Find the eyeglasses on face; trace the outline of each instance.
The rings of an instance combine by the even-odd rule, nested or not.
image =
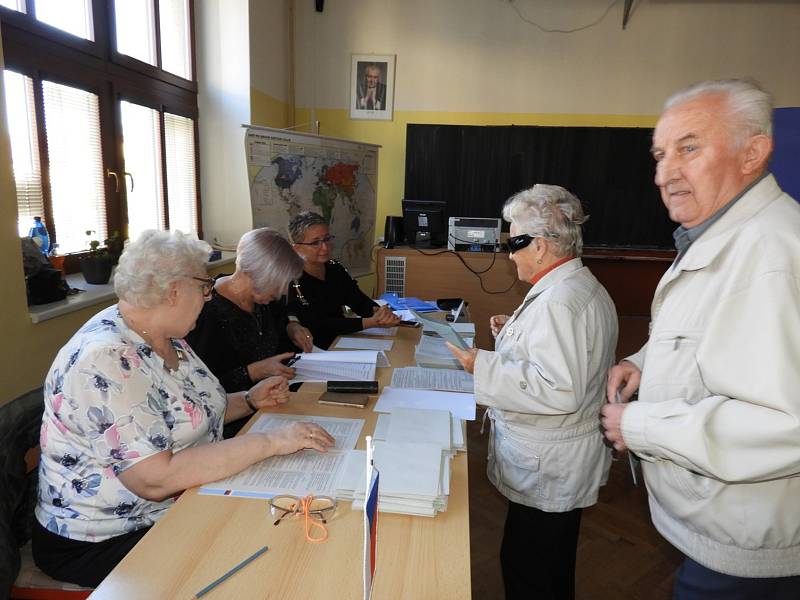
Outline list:
[[[273,523],[276,527],[286,517],[297,515],[303,515],[305,523],[305,535],[308,542],[321,542],[326,540],[328,536],[326,525],[328,519],[332,518],[336,511],[337,501],[333,498],[325,496],[307,496],[302,498],[286,495],[274,496],[270,501],[270,512],[278,518]],[[321,530],[321,534],[317,537],[311,536],[314,528]]]
[[[335,239],[335,235],[329,234],[320,239],[314,240],[310,242],[297,242],[296,245],[312,246],[310,247],[318,248],[322,246],[322,244],[330,244]]]
[[[507,241],[508,247],[511,253],[520,251],[529,245],[537,237],[547,237],[555,239],[559,238],[559,234],[550,232],[544,232],[536,235],[522,234],[515,236],[509,237]]]
[[[203,297],[207,299],[211,297],[213,293],[215,282],[213,278],[205,278],[192,276],[191,279],[202,282],[201,291],[202,289]]]

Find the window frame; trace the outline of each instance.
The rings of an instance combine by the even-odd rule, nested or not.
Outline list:
[[[44,216],[54,242],[58,241],[57,224],[52,221],[52,202],[49,158],[44,122],[44,107],[41,81],[45,80],[85,90],[98,96],[107,227],[109,234],[117,230],[127,237],[127,184],[125,180],[120,101],[127,100],[159,111],[161,122],[162,169],[165,203],[168,203],[163,120],[164,111],[192,119],[194,124],[197,233],[201,239],[203,234],[200,189],[199,119],[197,98],[194,0],[189,0],[189,26],[192,80],[187,80],[116,51],[116,33],[113,0],[92,0],[95,41],[84,40],[35,19],[35,0],[27,0],[29,12],[25,14],[0,5],[0,20],[5,68],[33,79],[37,137],[41,169]],[[65,265],[67,272],[79,271],[79,260],[86,252],[66,254]],[[160,26],[156,15],[156,41],[160,64]],[[120,180],[118,192],[108,171],[116,172]],[[154,13],[158,15],[159,1],[154,1]],[[169,227],[168,212],[163,226]]]

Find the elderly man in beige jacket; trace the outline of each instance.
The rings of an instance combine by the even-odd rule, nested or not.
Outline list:
[[[800,599],[800,308],[800,206],[780,188],[766,167],[772,150],[771,124],[772,104],[768,95],[752,83],[735,80],[703,82],[671,97],[655,129],[652,152],[657,163],[656,181],[671,219],[681,224],[674,234],[679,254],[658,285],[652,305],[650,339],[640,351],[611,369],[602,421],[607,437],[619,451],[628,448],[642,458],[654,526],[687,557],[676,576],[674,599]],[[617,391],[626,402],[638,388],[638,403],[613,404]]]

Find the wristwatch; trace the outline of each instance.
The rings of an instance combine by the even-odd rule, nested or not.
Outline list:
[[[250,392],[251,391],[247,390],[244,395],[244,400],[246,404],[253,412],[257,412],[258,408],[252,403]]]

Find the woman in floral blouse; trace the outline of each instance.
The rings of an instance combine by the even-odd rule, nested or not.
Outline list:
[[[214,284],[205,274],[209,245],[181,232],[146,231],[122,254],[114,281],[119,303],[96,314],[60,350],[46,378],[39,475],[39,494],[33,538],[34,559],[39,567],[53,578],[95,587],[173,503],[176,495],[188,488],[229,476],[267,457],[309,448],[325,452],[335,440],[315,423],[297,423],[270,434],[254,433],[222,441],[222,423],[288,401],[287,380],[277,376],[263,379],[246,391],[227,394],[182,338],[191,330]]]

